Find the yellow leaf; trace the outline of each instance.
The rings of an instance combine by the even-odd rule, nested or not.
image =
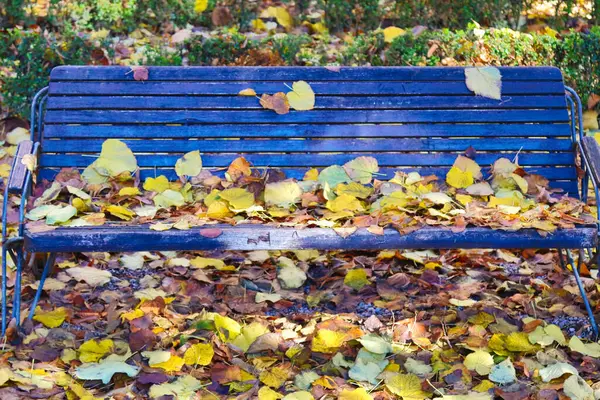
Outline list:
[[[206,213],[207,217],[214,219],[221,219],[233,216],[233,214],[230,210],[226,201],[218,200],[210,204]]]
[[[207,9],[208,5],[208,0],[195,0],[194,7],[194,11],[197,13],[201,13],[205,11]]]
[[[203,386],[199,380],[190,375],[184,375],[177,378],[174,382],[152,385],[149,392],[150,398],[154,399],[163,397],[164,396],[169,396],[179,400],[191,400],[196,398],[196,392]],[[210,399],[213,400],[216,398],[211,396]],[[206,397],[207,400],[210,397]]]
[[[199,150],[195,150],[187,153],[179,159],[177,161],[175,165],[175,171],[179,177],[193,177],[197,175],[201,172],[202,168],[202,161]]]
[[[286,395],[282,400],[314,400],[314,398],[310,392],[306,391],[298,391]]]
[[[600,343],[585,343],[580,340],[577,336],[573,336],[569,342],[569,348],[573,351],[575,351],[588,356],[596,358],[600,358]]]
[[[370,283],[367,277],[366,269],[360,268],[354,268],[356,269],[349,270],[346,274],[344,280],[344,284],[356,290],[359,290]]]
[[[282,7],[269,7],[267,10],[269,16],[276,18],[278,24],[285,28],[286,30],[292,27],[293,21],[291,16],[288,12],[286,8]]]
[[[184,360],[185,364],[195,366],[193,365],[198,365],[205,366],[210,364],[214,355],[214,350],[211,344],[203,343],[193,345],[187,349],[184,355]]]
[[[389,391],[405,400],[422,400],[428,398],[428,394],[422,391],[420,378],[412,374],[397,374],[386,380],[386,386]]]
[[[217,314],[214,318],[214,323],[218,334],[221,339],[226,342],[231,341],[237,337],[241,332],[241,327],[239,323],[232,319],[228,317]]]
[[[282,386],[289,377],[289,371],[281,367],[274,367],[261,372],[259,378],[261,382],[270,387],[276,389]]]
[[[262,324],[258,322],[254,322],[250,324],[245,326],[241,330],[241,334],[236,337],[231,343],[245,352],[249,349],[252,344],[256,339],[264,334],[269,332],[268,328]]]
[[[464,364],[467,369],[476,371],[479,375],[488,375],[494,363],[493,357],[487,352],[482,350],[478,350],[474,352],[469,354],[465,357]]]
[[[51,311],[44,312],[41,308],[37,307],[33,319],[36,321],[40,322],[45,326],[49,328],[56,328],[62,325],[68,314],[66,308],[62,307],[57,308]]]
[[[318,169],[314,168],[310,168],[305,174],[303,178],[304,181],[317,181],[318,179],[319,173]]]
[[[121,219],[127,221],[131,220],[135,214],[133,211],[123,206],[114,205],[110,205],[105,208],[105,211],[116,217]]]
[[[143,185],[144,190],[158,192],[156,193],[161,193],[166,190],[169,189],[170,185],[169,180],[163,174],[155,178],[147,177]]]
[[[259,18],[251,20],[251,23],[255,33],[258,33],[263,32],[267,30],[267,27],[263,20]],[[251,90],[254,92],[252,89],[244,89],[247,90]],[[240,91],[240,95],[247,95],[245,94],[241,94],[241,92]]]
[[[232,209],[237,210],[243,210],[248,208],[254,205],[254,195],[247,190],[240,188],[233,188],[227,189],[219,193],[219,196],[230,203]]]
[[[505,346],[508,351],[516,352],[533,353],[539,350],[539,346],[530,343],[529,338],[527,333],[521,332],[512,332],[506,337],[505,342]]]
[[[130,321],[144,316],[146,314],[140,309],[135,309],[121,314],[120,316],[123,321],[126,320]]]
[[[329,353],[334,353],[344,344],[347,339],[346,333],[325,329],[320,329],[315,336],[312,341],[312,349],[314,352]]]
[[[243,96],[255,96],[257,95],[254,89],[250,88],[246,88],[248,89],[244,89],[239,92],[238,95]],[[258,20],[261,21],[262,23],[262,20]]]
[[[25,140],[30,140],[30,132],[26,129],[22,127],[17,127],[6,134],[6,142],[11,145],[16,145]]]
[[[98,178],[94,175],[98,174],[105,177],[116,177],[122,174],[134,172],[137,168],[137,162],[135,156],[125,143],[117,139],[107,139],[102,146],[100,157],[89,166],[85,170],[82,176],[86,178],[86,173],[90,173],[94,178]],[[87,179],[88,183],[102,183],[100,182],[92,182]]]
[[[119,194],[121,196],[135,196],[141,194],[140,190],[136,187],[127,187],[120,189]]]
[[[97,341],[93,339],[85,342],[78,349],[80,353],[79,357],[82,362],[96,362],[106,354],[111,351],[114,345],[113,341],[109,339],[105,339],[101,341]]]
[[[593,110],[588,110],[583,113],[583,125],[584,129],[589,130],[596,130],[600,129],[598,121],[598,112]]]
[[[184,364],[184,359],[177,356],[173,355],[166,361],[154,364],[148,364],[153,368],[160,368],[167,372],[176,372],[180,371]]]
[[[287,207],[299,201],[303,191],[296,181],[280,181],[282,182],[269,183],[265,186],[264,195],[264,200],[267,205],[275,205],[279,207]]]
[[[449,171],[446,176],[446,180],[447,184],[453,187],[458,188],[466,188],[474,183],[474,179],[472,173],[469,171],[464,171],[455,166],[453,166]]]
[[[333,200],[328,200],[326,204],[326,208],[333,212],[352,211],[350,212],[359,211],[363,211],[364,208],[360,201],[355,197],[344,193],[339,196]]]
[[[388,27],[383,30],[384,36],[384,40],[386,43],[390,43],[397,37],[405,34],[407,32],[406,31],[400,28],[393,26],[389,26],[391,27]]]
[[[338,397],[338,400],[372,400],[373,398],[366,390],[366,389],[361,387],[353,390],[344,389]]]
[[[313,109],[315,104],[315,96],[314,92],[311,87],[307,82],[303,81],[298,81],[293,83],[292,87],[292,91],[286,94],[288,101],[291,107],[298,111],[304,111]]]
[[[460,194],[456,194],[455,197],[457,201],[463,205],[467,205],[469,203],[473,200],[473,197],[468,195]]]
[[[284,396],[283,395],[273,390],[267,386],[264,386],[259,389],[258,394],[258,400],[276,400],[280,399]]]

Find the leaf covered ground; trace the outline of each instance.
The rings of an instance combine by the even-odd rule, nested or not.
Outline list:
[[[600,344],[588,341],[592,336],[574,280],[558,266],[553,252],[469,251],[400,251],[328,253],[307,250],[290,252],[144,252],[129,254],[97,253],[59,256],[56,274],[48,280],[33,323],[26,323],[21,346],[4,345],[0,394],[1,399],[50,398],[112,398],[212,398],[307,399],[313,398],[374,399],[404,398],[491,399],[558,398],[593,399],[599,378]],[[25,304],[29,304],[37,282],[29,275],[25,276]],[[600,297],[594,279],[583,278],[593,303]],[[9,329],[9,339],[18,334]]]

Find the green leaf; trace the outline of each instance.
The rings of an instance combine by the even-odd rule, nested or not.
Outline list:
[[[302,390],[309,390],[309,389],[314,381],[320,378],[320,375],[313,371],[307,371],[296,375],[294,379],[294,383],[296,387]]]
[[[364,184],[367,184],[371,182],[373,174],[379,172],[378,162],[374,157],[364,156],[360,156],[346,163],[343,167],[348,176],[354,181]]]
[[[357,339],[363,345],[365,349],[372,353],[379,354],[386,354],[391,352],[392,348],[391,343],[378,335],[374,334],[369,334]]]
[[[46,224],[53,225],[63,223],[67,221],[71,218],[77,214],[77,209],[70,205],[68,205],[62,208],[55,208],[49,211],[46,216]]]
[[[153,199],[156,207],[161,208],[169,208],[173,206],[178,207],[185,205],[185,200],[183,196],[180,192],[170,189],[168,189],[163,192],[156,195]]]
[[[490,381],[501,384],[508,384],[514,382],[516,379],[516,371],[509,357],[502,362],[498,364],[493,366],[489,375]]]
[[[477,95],[497,100],[501,100],[502,77],[499,69],[495,67],[491,67],[475,67],[465,68],[464,72],[465,74],[467,88]]]
[[[585,380],[577,375],[572,375],[565,380],[563,387],[564,394],[568,396],[572,400],[594,400],[596,397],[593,389],[589,386]]]
[[[177,378],[174,382],[152,385],[149,392],[150,397],[154,399],[163,397],[164,396],[172,396],[179,400],[191,400],[196,397],[196,392],[202,388],[202,383],[191,375],[185,375]]]
[[[570,364],[563,362],[557,362],[559,363],[552,364],[544,368],[539,370],[540,377],[542,378],[543,382],[549,382],[554,379],[556,379],[566,374],[578,375],[577,369]]]
[[[569,348],[572,350],[591,357],[600,358],[600,343],[585,343],[580,340],[577,336],[573,336],[569,342]]]
[[[130,377],[134,377],[139,373],[140,369],[139,367],[130,365],[122,361],[113,361],[110,356],[98,363],[84,363],[75,369],[75,375],[78,379],[89,380],[101,380],[104,385],[109,383],[115,373],[125,373]]]
[[[331,189],[336,188],[338,184],[343,183],[348,183],[352,181],[344,168],[338,165],[332,165],[322,170],[319,174],[318,178],[318,182],[322,185],[327,184]]]
[[[464,364],[467,369],[476,371],[479,375],[486,375],[490,373],[491,369],[494,365],[494,361],[492,356],[487,352],[482,350],[478,350],[474,352],[469,354],[465,357]]]
[[[117,139],[107,139],[103,144],[100,156],[93,164],[98,173],[105,176],[115,177],[125,172],[133,172],[138,168],[136,159],[134,155],[124,142]]]
[[[405,400],[422,400],[427,398],[430,396],[421,389],[421,382],[420,378],[413,374],[398,374],[386,379],[386,386],[389,391]]]
[[[418,376],[424,376],[430,374],[433,370],[432,366],[420,360],[417,360],[412,358],[408,358],[404,364],[404,368],[405,368],[407,372],[414,374]]]
[[[200,153],[198,150],[186,153],[182,158],[178,159],[175,165],[175,170],[177,174],[180,178],[187,177],[192,177],[196,176],[201,172],[202,168],[202,161]]]

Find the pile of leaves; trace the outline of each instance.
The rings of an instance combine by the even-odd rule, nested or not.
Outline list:
[[[39,185],[39,194],[26,216],[32,231],[53,229],[59,226],[80,227],[120,222],[147,224],[153,230],[182,229],[218,223],[237,224],[265,223],[280,226],[309,227],[313,226],[333,228],[343,237],[349,236],[359,228],[367,228],[374,234],[383,234],[383,227],[392,227],[404,234],[425,226],[448,226],[457,231],[473,226],[507,230],[534,228],[542,233],[596,222],[587,205],[576,199],[568,197],[548,187],[548,180],[539,175],[526,173],[517,163],[501,157],[492,166],[489,179],[484,179],[481,167],[466,155],[459,155],[443,182],[435,176],[422,176],[417,172],[398,171],[389,181],[381,180],[377,160],[368,156],[361,156],[342,165],[333,165],[321,170],[309,169],[302,180],[286,179],[283,170],[253,168],[244,157],[235,158],[222,178],[203,168],[200,151],[192,151],[179,159],[174,168],[180,180],[172,183],[163,175],[140,182],[136,158],[126,144],[116,139],[109,139],[104,142],[100,156],[80,174],[76,169],[63,169],[51,184]],[[26,159],[28,168],[35,168],[34,160]]]

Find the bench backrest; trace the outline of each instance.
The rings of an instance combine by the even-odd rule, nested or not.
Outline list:
[[[201,150],[204,167],[215,169],[227,167],[237,156],[244,155],[255,167],[279,167],[290,177],[301,177],[308,168],[341,164],[360,155],[370,155],[377,158],[383,173],[392,174],[396,167],[444,176],[458,154],[472,146],[477,152],[475,160],[485,167],[501,156],[512,158],[519,153],[519,165],[549,178],[552,185],[577,196],[577,176],[563,81],[559,69],[547,67],[524,67],[502,68],[502,101],[474,95],[466,86],[464,68],[362,67],[334,69],[307,67],[149,67],[149,80],[136,82],[130,68],[63,66],[52,70],[44,119],[40,175],[50,179],[62,167],[84,167],[90,164],[106,138],[123,138],[137,156],[142,178],[162,174],[175,178],[173,167],[180,155],[193,150]],[[237,95],[242,89],[253,88],[258,94],[290,91],[286,86],[298,80],[308,81],[316,94],[316,109],[282,115],[262,108],[257,98]]]

